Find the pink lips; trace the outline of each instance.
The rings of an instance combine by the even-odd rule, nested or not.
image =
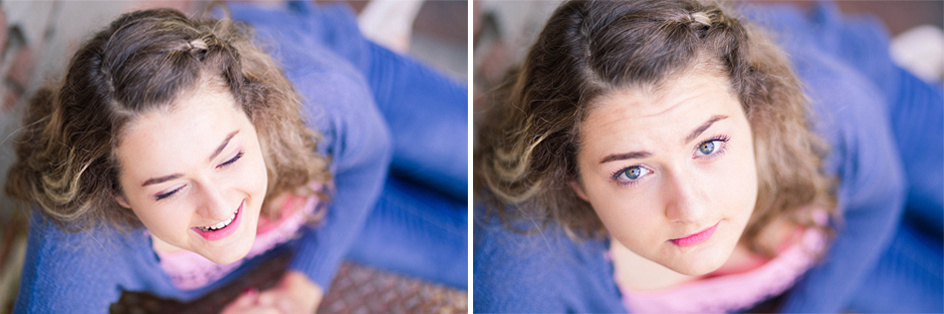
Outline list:
[[[699,232],[682,238],[673,239],[669,240],[676,245],[682,247],[693,246],[702,243],[706,241],[712,236],[720,222],[704,230]]]
[[[237,210],[235,219],[230,224],[223,228],[218,230],[212,231],[203,231],[195,227],[191,229],[193,230],[206,239],[212,241],[218,240],[227,237],[235,232],[241,220],[243,206],[245,202],[243,200]]]

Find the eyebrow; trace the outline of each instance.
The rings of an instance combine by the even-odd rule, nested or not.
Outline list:
[[[176,179],[182,177],[183,175],[179,173],[175,173],[170,175],[147,179],[142,185],[142,187],[150,185],[157,184]],[[231,140],[239,131],[239,129],[228,134],[221,144],[208,159],[211,161],[219,155],[225,148]]]
[[[612,154],[602,159],[600,163],[604,163],[612,161],[643,158],[650,157],[651,153],[647,151],[637,151],[633,152],[618,154]]]
[[[714,115],[700,126],[691,132],[685,139],[685,143],[689,143],[704,132],[706,130],[714,123],[720,120],[728,118],[728,116],[720,115]]]
[[[212,161],[215,158],[223,151],[230,141],[239,131],[239,129],[228,134],[224,141],[221,144],[208,159],[208,161]]]
[[[161,183],[182,177],[182,174],[176,173],[171,175],[149,179],[142,184],[142,187],[154,184],[158,184]]]
[[[600,161],[601,164],[613,161],[644,158],[651,156],[653,153],[646,151],[635,151],[632,152],[616,154],[612,154],[605,157]],[[685,143],[689,143],[696,138],[713,125],[717,121],[728,118],[728,116],[722,115],[714,115],[705,122],[691,132],[685,139]]]

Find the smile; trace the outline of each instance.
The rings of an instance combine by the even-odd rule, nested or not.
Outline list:
[[[192,229],[198,234],[208,240],[213,241],[227,237],[235,232],[241,220],[242,209],[245,203],[244,200],[230,218],[213,225],[209,226],[193,227]]]
[[[212,226],[202,227],[196,227],[202,231],[216,231],[225,227],[232,223],[235,218],[238,211],[239,210],[235,211],[234,212],[230,218],[217,224]]]
[[[712,236],[720,222],[704,230],[694,234],[681,238],[671,239],[670,241],[677,246],[682,247],[693,246],[702,243],[706,241]]]

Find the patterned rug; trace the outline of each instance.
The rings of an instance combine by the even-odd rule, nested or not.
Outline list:
[[[328,293],[320,305],[317,313],[466,313],[468,308],[467,292],[420,280],[406,277],[364,266],[346,262],[341,265]],[[263,290],[274,286],[287,266],[291,254],[282,254],[257,268],[236,282],[199,299],[185,303],[174,300],[160,298],[147,293],[131,292],[124,292],[118,302],[111,305],[109,312],[114,313],[216,313],[246,289],[252,287]]]

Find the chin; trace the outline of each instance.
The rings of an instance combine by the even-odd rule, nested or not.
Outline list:
[[[258,223],[258,217],[260,212],[260,208],[250,208],[245,213],[244,219],[239,226],[239,230],[230,236],[237,238],[229,239],[225,239],[222,241],[233,240],[223,247],[215,247],[199,254],[211,261],[218,264],[228,264],[236,262],[247,256],[255,241],[256,233],[256,227]]]
[[[719,262],[717,261],[701,261],[689,263],[682,265],[678,265],[674,267],[666,265],[670,269],[681,274],[689,276],[701,276],[712,272],[718,269],[723,265],[725,261],[723,260]]]
[[[205,251],[199,255],[201,255],[211,261],[218,264],[228,264],[236,262],[247,256],[255,240],[256,232],[255,228],[250,228],[250,230],[244,230],[245,234],[235,234],[232,236],[238,236],[241,238],[223,247],[218,247]]]
[[[231,248],[221,251],[217,250],[210,252],[205,252],[202,256],[215,263],[220,264],[230,264],[238,261],[248,255],[253,241],[241,241],[249,244],[240,243]]]
[[[717,270],[725,264],[733,251],[733,248],[729,250],[716,248],[712,248],[707,252],[691,256],[687,256],[673,262],[667,263],[659,263],[674,271],[684,275],[693,276],[699,276],[707,274]]]

